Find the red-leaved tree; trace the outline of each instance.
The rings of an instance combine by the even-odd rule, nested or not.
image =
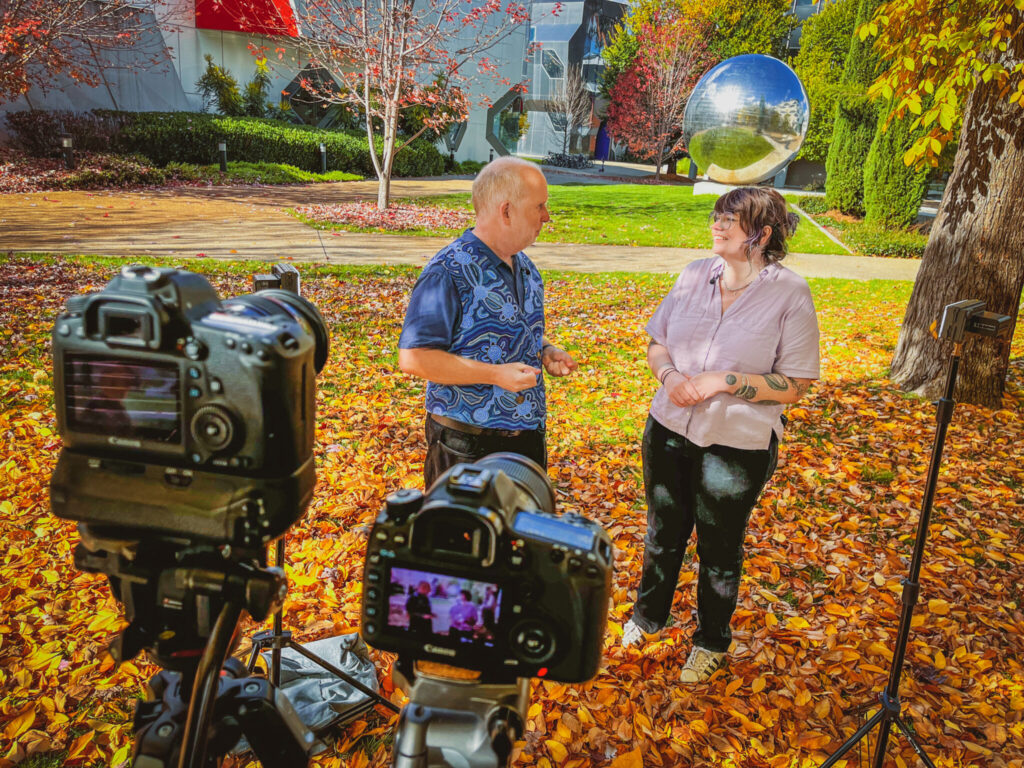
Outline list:
[[[482,74],[507,85],[512,82],[498,76],[498,67],[485,54],[530,18],[528,5],[509,0],[399,0],[307,0],[298,11],[299,38],[296,42],[311,67],[342,82],[339,89],[330,78],[311,76],[301,83],[309,94],[328,103],[354,106],[364,117],[373,167],[379,181],[377,206],[381,211],[388,206],[393,165],[396,154],[428,129],[440,130],[469,116],[472,74]],[[415,110],[421,118],[419,130],[399,140],[399,118],[404,110]],[[380,151],[376,144],[378,133],[383,142]]]
[[[103,70],[113,65],[111,52],[134,46],[143,27],[138,3],[129,0],[0,0],[0,103],[10,102],[35,87],[46,92],[59,76],[91,86],[100,85]]]
[[[657,167],[656,178],[660,175],[661,166],[670,155],[679,149],[685,106],[695,84],[714,62],[708,51],[708,30],[704,25],[685,18],[661,18],[642,26],[637,37],[639,47],[633,62],[617,79],[611,91],[607,125],[609,133],[615,140],[626,144],[635,155],[652,160]]]

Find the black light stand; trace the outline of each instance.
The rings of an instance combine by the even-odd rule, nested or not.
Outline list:
[[[248,671],[252,672],[262,651],[269,648],[271,652],[271,662],[269,671],[270,681],[277,689],[280,685],[281,661],[281,650],[287,647],[344,681],[371,699],[363,705],[348,711],[347,718],[354,718],[377,704],[381,704],[396,713],[400,712],[400,708],[337,667],[308,650],[293,640],[291,632],[283,629],[283,604],[273,614],[273,629],[255,635],[252,640],[253,644],[247,664]],[[299,273],[293,265],[281,263],[273,265],[270,275],[255,275],[253,279],[254,290],[259,291],[268,288],[277,288],[300,294],[301,288]],[[277,539],[275,565],[283,570],[285,561],[285,535]]]
[[[398,706],[363,684],[333,664],[311,652],[293,639],[291,631],[283,629],[283,605],[273,614],[273,629],[255,635],[252,640],[253,644],[247,664],[250,673],[254,668],[261,652],[266,649],[271,649],[270,680],[275,687],[280,687],[281,657],[281,650],[287,647],[344,681],[370,698],[366,705],[350,711],[348,715],[352,719],[376,704],[381,704],[397,714],[401,711]],[[276,541],[276,566],[283,569],[285,556],[285,542],[283,536]]]
[[[969,334],[994,337],[1006,336],[1010,323],[1010,317],[983,311],[984,303],[974,300],[967,300],[946,306],[937,338],[954,342],[944,393],[937,403],[937,425],[909,574],[903,579],[902,612],[888,683],[884,691],[879,696],[880,710],[822,764],[821,768],[832,766],[867,735],[876,725],[880,727],[872,768],[882,768],[892,725],[896,725],[925,765],[930,768],[935,766],[902,718],[902,705],[899,698],[899,689],[913,615],[920,591],[919,578],[946,433],[955,405],[953,396],[964,339]]]

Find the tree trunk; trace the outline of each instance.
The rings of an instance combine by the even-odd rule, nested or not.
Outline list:
[[[905,316],[891,368],[891,379],[900,387],[932,398],[942,391],[950,347],[934,339],[929,330],[948,304],[964,299],[983,300],[987,310],[1011,316],[1015,326],[1024,282],[1024,229],[1019,220],[1024,198],[1024,107],[1008,102],[1007,91],[993,80],[978,85],[968,99],[954,167],[924,253],[922,263]],[[1009,362],[1010,338],[1001,341],[971,337],[965,345],[956,399],[997,409],[1000,405]],[[1017,35],[1000,56],[1007,69],[1024,60],[1024,36]],[[1011,90],[1022,75],[1011,77]],[[1015,11],[1019,23],[1023,12]]]
[[[380,163],[377,206],[378,210],[383,211],[387,209],[390,203],[390,186],[393,168],[397,135],[398,111],[397,106],[386,105],[384,120],[382,157]]]

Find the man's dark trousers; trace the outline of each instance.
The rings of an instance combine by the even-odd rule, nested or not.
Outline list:
[[[528,430],[514,431],[477,428],[466,424],[459,428],[440,424],[428,414],[425,423],[425,431],[428,447],[424,466],[425,488],[429,490],[437,478],[454,465],[461,463],[472,463],[488,455],[501,452],[513,452],[526,456],[546,470],[547,464],[545,430]]]

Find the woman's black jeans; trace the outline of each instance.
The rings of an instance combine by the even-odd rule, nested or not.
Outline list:
[[[745,450],[716,445],[700,447],[649,417],[643,438],[642,451],[648,519],[641,584],[632,619],[645,632],[652,633],[667,624],[688,539],[696,526],[699,567],[697,598],[698,625],[693,644],[715,652],[727,652],[731,641],[730,622],[736,607],[743,563],[743,545],[747,521],[762,489],[777,466],[777,438],[773,436],[768,450]]]

